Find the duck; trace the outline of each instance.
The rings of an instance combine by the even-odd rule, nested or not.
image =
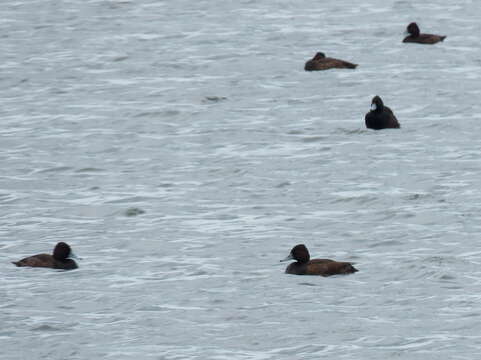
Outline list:
[[[288,265],[285,271],[286,274],[303,275],[318,275],[326,277],[333,275],[354,273],[358,271],[353,265],[353,263],[347,262],[340,262],[328,259],[314,259],[310,260],[310,255],[307,247],[303,244],[298,244],[292,248],[289,255],[281,261],[296,260]]]
[[[304,67],[305,71],[310,71],[325,70],[333,68],[342,68],[355,69],[358,65],[343,60],[332,58],[326,57],[324,53],[320,52],[317,52],[314,57],[306,62]]]
[[[40,267],[58,269],[70,270],[78,268],[77,263],[71,258],[76,258],[72,251],[70,246],[64,242],[58,242],[55,247],[52,255],[43,253],[24,258],[18,261],[12,263],[18,267]]]
[[[409,42],[413,43],[428,44],[435,44],[444,40],[447,36],[443,36],[431,34],[424,34],[420,33],[420,30],[418,26],[414,21],[407,26],[407,31],[410,35],[404,38],[403,42],[405,43]]]
[[[389,128],[400,128],[400,125],[398,121],[392,111],[389,107],[384,105],[382,99],[376,95],[372,100],[371,106],[371,110],[365,115],[365,121],[366,127],[371,129],[378,130]]]

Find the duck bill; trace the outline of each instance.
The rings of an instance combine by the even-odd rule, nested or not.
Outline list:
[[[76,254],[72,252],[74,251],[70,251],[70,255],[69,253],[68,259],[71,259],[82,260],[81,258],[75,255]]]
[[[292,254],[289,254],[287,257],[279,261],[281,262],[290,261],[288,260],[293,260],[293,258]]]

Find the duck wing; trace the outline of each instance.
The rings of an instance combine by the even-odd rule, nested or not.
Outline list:
[[[36,255],[25,258],[13,263],[14,264],[19,267],[27,266],[34,267],[49,267],[53,264],[54,260],[51,254],[39,254],[37,255]]]
[[[353,273],[359,271],[349,262],[340,262],[327,259],[316,259],[309,262],[306,269],[306,274],[311,275],[315,275],[328,276],[340,274],[348,274]]]
[[[394,128],[400,128],[400,125],[392,110],[389,107],[385,106],[384,107],[384,113],[386,114],[387,126],[385,127]]]
[[[310,60],[306,62],[304,70],[309,71],[314,71],[325,70],[333,68],[344,68],[355,69],[358,65],[343,60],[332,58],[324,58],[317,60]]]
[[[426,44],[434,44],[438,42],[443,41],[447,37],[433,34],[420,34],[420,36],[419,37],[422,42]]]
[[[326,62],[329,61],[331,67],[338,68],[345,68],[354,69],[359,65],[352,63],[339,59],[333,58],[325,58]]]
[[[443,36],[431,34],[420,34],[419,36],[415,37],[411,36],[407,36],[403,41],[404,42],[408,42],[424,44],[434,44],[444,40],[447,36]]]
[[[311,264],[324,264],[334,262],[336,261],[329,259],[313,259],[308,262]]]

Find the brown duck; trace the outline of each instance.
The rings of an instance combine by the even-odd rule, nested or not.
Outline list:
[[[355,69],[358,65],[343,60],[332,58],[326,57],[324,53],[318,52],[313,58],[305,63],[305,71],[312,71],[325,70],[333,68],[342,68]]]
[[[424,34],[420,33],[420,30],[418,26],[414,21],[407,26],[407,31],[410,35],[404,38],[403,42],[407,43],[408,42],[424,44],[434,44],[444,40],[447,36],[443,36],[431,34]]]
[[[308,250],[305,245],[300,244],[293,247],[288,257],[280,261],[297,260],[296,262],[289,264],[284,273],[299,275],[315,275],[328,276],[340,274],[349,274],[359,271],[349,262],[340,262],[328,259],[314,259],[310,260],[310,256]]]
[[[75,256],[72,252],[70,247],[67,243],[63,242],[58,242],[55,247],[52,255],[48,254],[39,254],[28,257],[12,263],[19,267],[40,267],[69,270],[74,269],[78,267],[75,261],[70,258],[75,257]]]

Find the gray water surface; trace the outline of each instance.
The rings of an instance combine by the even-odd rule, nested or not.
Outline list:
[[[481,121],[481,3],[477,1],[319,1],[91,1],[4,0],[0,8],[0,122],[0,358],[5,359],[270,359],[475,359],[481,357],[481,251],[479,240],[481,225],[481,151],[479,130]],[[286,264],[280,262],[297,243],[305,243],[314,256],[355,262],[359,272],[350,276],[302,277],[283,274]],[[57,241],[67,241],[81,258],[79,269],[71,272],[14,267],[9,261],[51,250]],[[401,124],[401,130],[367,131],[363,118],[376,94],[394,111]],[[318,51],[359,64],[358,69],[305,73],[302,65]],[[404,29],[410,21],[418,21],[422,31],[448,36],[445,42],[432,46],[401,43]]]

